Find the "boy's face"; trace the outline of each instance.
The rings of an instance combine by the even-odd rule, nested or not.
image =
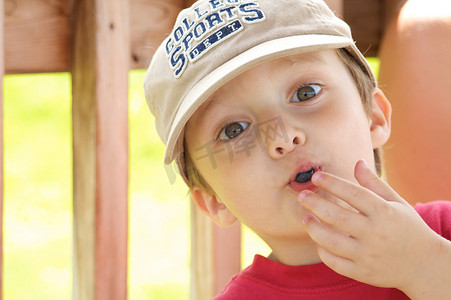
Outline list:
[[[332,49],[282,58],[263,63],[243,73],[224,85],[198,109],[186,126],[185,136],[187,148],[197,169],[216,194],[210,197],[200,190],[193,194],[195,200],[217,222],[226,225],[236,217],[262,237],[268,244],[281,239],[306,237],[303,221],[306,211],[297,201],[297,194],[304,189],[316,190],[309,180],[310,172],[322,170],[354,182],[353,170],[358,159],[365,159],[369,165],[374,166],[373,148],[381,146],[388,137],[379,126],[388,118],[389,113],[381,112],[381,104],[387,104],[385,97],[376,89],[372,113],[368,116],[365,112],[357,89],[345,66]],[[331,195],[324,195],[332,201],[340,202]]]

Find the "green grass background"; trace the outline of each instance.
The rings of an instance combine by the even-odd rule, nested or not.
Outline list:
[[[70,74],[65,73],[56,74],[9,75],[4,78],[4,192],[4,249],[3,292],[5,300],[25,300],[72,299],[73,246],[72,191],[72,143]],[[142,88],[144,70],[130,72],[129,108],[130,126],[129,209],[128,300],[153,299],[189,299],[189,201],[186,188],[179,178],[172,184],[162,164],[164,148],[156,133],[151,115],[145,103]],[[267,246],[248,230],[243,228],[243,266],[249,265],[255,253],[269,254]],[[371,58],[372,65],[377,70],[378,62]]]

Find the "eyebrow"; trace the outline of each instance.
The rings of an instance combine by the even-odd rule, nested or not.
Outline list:
[[[215,91],[211,96],[207,98],[207,100],[203,103],[207,102],[204,107],[198,120],[198,122],[200,125],[204,124],[204,123],[211,112],[215,106],[215,103],[219,101],[220,97],[219,98]]]
[[[304,64],[321,63],[325,63],[325,62],[322,56],[317,52],[310,52],[306,53],[300,53],[292,55],[287,57],[292,63],[292,68],[299,64],[304,65]]]

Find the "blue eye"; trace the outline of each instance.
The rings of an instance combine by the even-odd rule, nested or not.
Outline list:
[[[242,133],[249,127],[250,123],[246,122],[235,122],[227,125],[220,131],[218,138],[220,140],[229,140],[234,138],[238,136]]]
[[[314,84],[310,84],[302,87],[297,90],[296,91],[293,96],[290,100],[290,102],[295,102],[293,103],[300,102],[304,102],[309,100],[315,97],[321,91],[322,87],[318,85]]]

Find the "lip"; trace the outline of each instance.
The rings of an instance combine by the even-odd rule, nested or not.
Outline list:
[[[297,182],[296,179],[297,174],[308,171],[312,169],[316,172],[321,170],[321,166],[319,164],[312,162],[308,161],[310,162],[304,162],[298,165],[292,174],[290,178],[290,180],[288,184],[289,188],[295,192],[295,193],[299,193],[304,190],[316,191],[317,190],[317,186],[316,186],[310,181],[303,183]]]

